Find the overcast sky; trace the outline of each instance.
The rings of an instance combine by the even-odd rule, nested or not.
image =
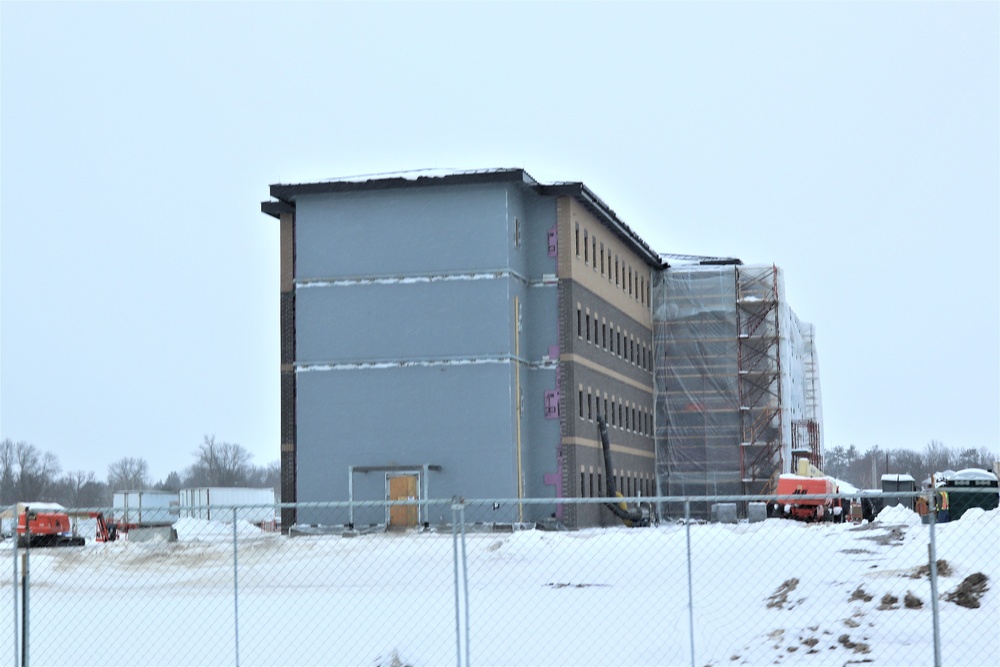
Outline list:
[[[541,181],[584,181],[658,252],[737,256],[749,263],[775,263],[785,270],[787,297],[799,317],[817,326],[827,445],[921,449],[932,438],[951,446],[998,449],[1000,412],[1000,17],[998,2],[559,4],[109,4],[4,2],[0,8],[0,186],[2,435],[57,454],[64,470],[92,470],[103,479],[110,463],[126,455],[146,458],[154,481],[191,464],[204,434],[247,446],[259,466],[279,459],[278,224],[258,211],[271,184],[404,169],[522,167]]]

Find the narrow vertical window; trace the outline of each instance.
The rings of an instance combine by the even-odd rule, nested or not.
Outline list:
[[[590,323],[590,315],[588,312],[585,317],[586,327],[586,338],[587,342],[591,342]]]
[[[589,263],[589,253],[588,232],[585,228],[583,236],[583,243],[584,259],[585,263]]]
[[[589,496],[594,498],[594,475],[592,471],[589,474]]]
[[[514,240],[515,248],[518,249],[521,247],[521,222],[519,217],[515,217],[514,226]]]
[[[578,403],[579,409],[578,407],[579,416],[581,419],[584,417],[583,398],[583,392],[581,388],[578,393]]]
[[[620,284],[619,279],[619,260],[617,254],[615,257],[615,265],[614,263],[615,271],[615,284],[618,285]]]
[[[608,400],[607,395],[605,395],[604,400],[604,406],[603,414],[605,417],[605,419],[607,419],[608,411]]]
[[[606,323],[602,322],[602,348],[607,351],[607,327]]]
[[[580,487],[581,491],[581,496],[586,498],[585,473],[581,471],[580,475],[580,479],[581,483]]]
[[[593,267],[596,272],[598,260],[597,255],[597,244],[596,237],[592,237],[592,247]]]
[[[589,420],[593,420],[593,398],[590,389],[588,389],[587,400],[587,417]]]
[[[605,274],[604,249],[604,245],[602,242],[600,245],[600,272],[602,276]]]
[[[582,338],[582,311],[580,305],[577,308],[577,331],[578,337]]]
[[[580,228],[579,224],[576,224],[575,231],[575,253],[577,258],[581,257],[580,256]]]

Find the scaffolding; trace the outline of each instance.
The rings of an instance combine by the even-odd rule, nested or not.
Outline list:
[[[776,266],[688,265],[667,268],[655,276],[653,302],[656,410],[657,479],[660,493],[675,495],[755,494],[771,491],[779,474],[790,471],[794,458],[806,457],[819,468],[822,456],[821,404],[814,327],[799,320],[784,301],[783,274]]]
[[[777,267],[735,267],[736,291],[737,357],[739,397],[740,451],[742,494],[765,494],[783,470],[782,440],[783,428],[781,355],[780,346],[781,321],[779,310],[779,284]]]

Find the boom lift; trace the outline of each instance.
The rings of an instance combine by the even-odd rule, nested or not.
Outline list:
[[[640,503],[631,507],[623,500],[616,503],[608,503],[604,505],[628,527],[647,527],[651,525],[655,514],[651,503]],[[603,450],[607,484],[607,497],[612,498],[623,498],[622,493],[617,490],[613,470],[611,450],[606,419],[598,412],[597,417],[598,428]]]

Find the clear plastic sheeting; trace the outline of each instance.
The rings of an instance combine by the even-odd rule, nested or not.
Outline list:
[[[691,265],[668,268],[654,275],[653,298],[656,412],[657,478],[661,493],[684,496],[768,492],[779,474],[791,472],[794,459],[802,457],[819,466],[822,452],[821,403],[814,326],[800,321],[784,300],[783,273],[775,266],[719,266]]]

